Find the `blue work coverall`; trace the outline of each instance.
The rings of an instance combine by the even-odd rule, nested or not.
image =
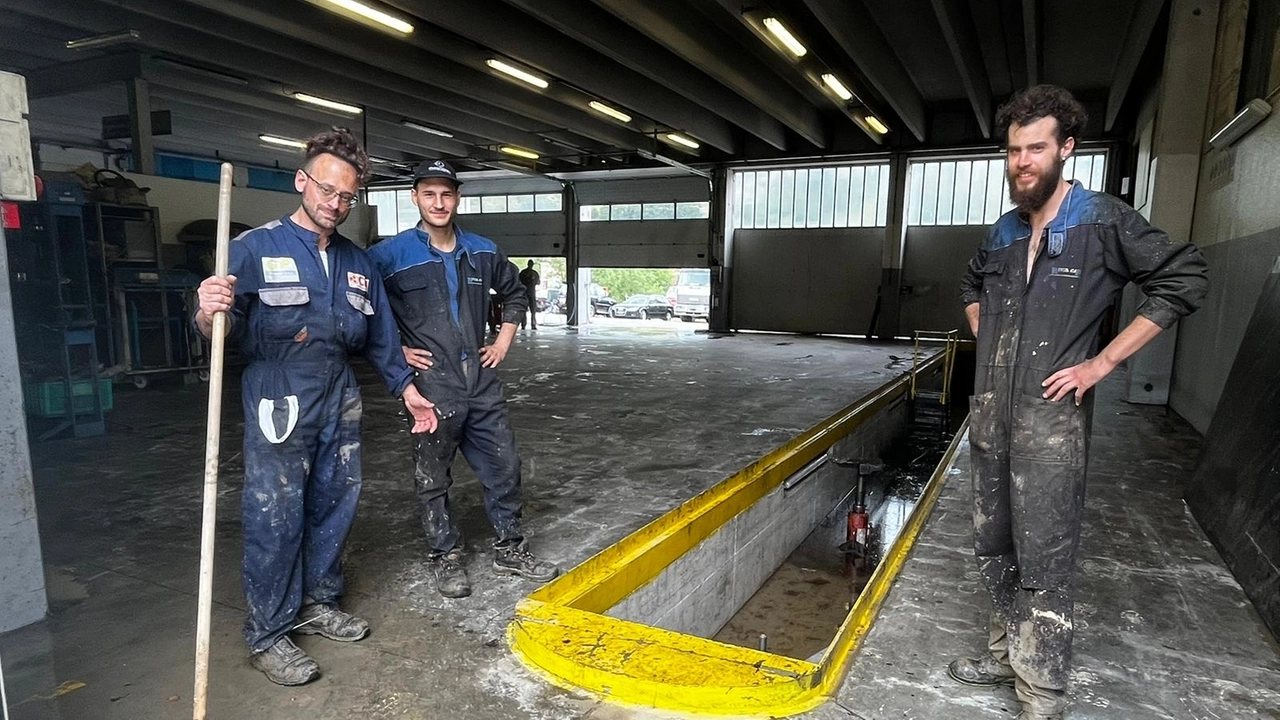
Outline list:
[[[1201,253],[1190,243],[1176,242],[1119,199],[1085,189],[1077,180],[1046,229],[1028,275],[1031,227],[1025,214],[1015,209],[1001,217],[973,258],[962,282],[962,304],[978,303],[977,366],[969,429],[973,469],[975,554],[994,606],[989,644],[991,655],[1015,668],[1018,698],[1046,715],[1061,711],[1069,674],[1074,625],[1072,576],[1081,532],[1093,391],[1077,407],[1073,393],[1056,402],[1043,398],[1043,381],[1058,371],[1081,363],[1100,352],[1102,324],[1128,282],[1134,282],[1146,297],[1137,312],[1164,329],[1199,307],[1208,289],[1207,266]]]
[[[451,466],[459,448],[483,485],[485,509],[500,544],[517,543],[523,539],[519,523],[522,508],[520,461],[502,387],[495,369],[482,368],[479,350],[484,344],[491,287],[502,306],[502,322],[518,324],[527,307],[526,290],[518,279],[517,269],[491,240],[455,227],[457,249],[447,255],[431,247],[428,234],[414,227],[370,248],[369,253],[386,285],[388,298],[405,345],[431,351],[434,363],[428,371],[419,371],[414,381],[419,391],[435,402],[440,424],[435,434],[414,434],[415,482],[424,529],[433,555],[445,554],[461,544],[461,534],[450,507],[448,491],[452,483]]]
[[[362,354],[378,372],[393,395],[399,397],[412,379],[378,273],[363,250],[335,232],[327,247],[328,273],[317,247],[317,235],[284,218],[245,233],[230,244],[229,271],[237,278],[228,339],[236,340],[248,364],[241,378],[244,414],[243,585],[248,607],[245,638],[254,653],[267,649],[291,629],[300,608],[307,603],[334,604],[343,591],[342,549],[355,515],[362,482],[360,428],[362,405],[360,391],[347,357]]]

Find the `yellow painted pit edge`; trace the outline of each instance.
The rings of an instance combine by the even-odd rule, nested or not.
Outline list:
[[[703,715],[782,717],[814,709],[837,690],[850,661],[868,631],[936,501],[967,426],[967,420],[953,440],[900,535],[875,572],[818,664],[607,617],[603,613],[829,447],[906,392],[910,377],[904,374],[735,474],[633,533],[520,601],[507,631],[509,646],[525,665],[553,684],[572,690],[584,690],[616,704]],[[940,354],[920,366],[921,373],[941,363]]]
[[[848,614],[827,652],[820,661],[820,677],[817,684],[823,695],[833,695],[838,689],[849,663],[863,641],[934,507],[954,463],[956,454],[967,433],[969,421],[967,417],[956,433],[927,484],[909,519],[888,553],[882,560]]]

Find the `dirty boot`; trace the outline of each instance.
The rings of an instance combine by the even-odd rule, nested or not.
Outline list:
[[[953,661],[947,666],[947,672],[950,677],[960,683],[976,686],[1014,685],[1016,676],[1011,666],[1002,664],[989,654],[987,654],[977,659],[964,658]]]
[[[462,564],[461,550],[455,549],[441,555],[434,555],[429,558],[431,571],[438,590],[442,596],[449,598],[460,598],[469,596],[471,592],[471,586],[465,570]]]
[[[511,543],[495,546],[494,571],[500,574],[517,575],[531,581],[540,582],[546,582],[556,577],[559,571],[556,566],[533,555],[527,550],[525,541]]]
[[[318,664],[292,642],[288,636],[282,636],[267,650],[250,654],[250,665],[263,672],[270,681],[280,685],[291,686],[302,685],[320,676],[320,670]]]
[[[306,606],[299,612],[294,629],[296,633],[310,635],[315,634],[335,641],[352,642],[360,640],[369,634],[369,625],[365,620],[341,611],[337,607],[320,604],[311,604]]]

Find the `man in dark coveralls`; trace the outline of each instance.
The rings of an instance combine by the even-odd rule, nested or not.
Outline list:
[[[977,342],[977,369],[970,425],[974,503],[974,545],[980,571],[993,602],[987,654],[950,663],[948,673],[959,682],[976,685],[1014,684],[1024,720],[1062,720],[1073,632],[1072,575],[1081,526],[1093,394],[1088,391],[1156,335],[1199,307],[1207,291],[1207,265],[1194,244],[1175,242],[1122,201],[1062,179],[1062,170],[1087,119],[1083,107],[1064,89],[1043,84],[1019,93],[997,112],[997,125],[1006,142],[1009,192],[1017,208],[999,219],[969,264],[960,295]],[[1136,318],[1100,351],[1100,325],[1130,280],[1146,295]]]
[[[362,354],[412,415],[415,432],[430,434],[438,422],[432,406],[414,387],[379,274],[363,250],[335,231],[357,201],[355,194],[368,175],[369,159],[353,135],[344,128],[311,137],[294,181],[302,203],[293,214],[246,232],[230,244],[229,276],[213,276],[201,283],[195,325],[206,338],[212,334],[214,313],[228,312],[228,340],[236,340],[247,363],[241,382],[245,418],[243,512],[244,552],[242,578],[249,613],[244,630],[252,665],[278,685],[300,685],[320,676],[319,665],[291,641],[288,633],[315,634],[345,643],[360,640],[370,632],[368,622],[337,608],[343,591],[342,550],[354,519],[362,483],[360,430],[362,399],[348,356]]]
[[[450,164],[438,160],[422,162],[415,172],[411,195],[423,218],[418,225],[372,247],[369,254],[387,285],[388,298],[400,329],[406,360],[419,371],[414,382],[435,401],[440,419],[439,432],[412,434],[416,487],[424,530],[428,539],[430,568],[438,591],[445,597],[458,598],[471,594],[471,585],[463,564],[463,538],[448,495],[452,482],[451,466],[460,449],[482,485],[485,511],[495,533],[493,571],[543,583],[557,576],[558,568],[530,553],[521,526],[522,501],[520,461],[503,390],[496,369],[507,354],[526,308],[526,289],[519,283],[517,269],[491,240],[457,227],[455,220],[461,182]],[[500,330],[491,344],[485,344],[485,326],[492,302],[502,304]]]

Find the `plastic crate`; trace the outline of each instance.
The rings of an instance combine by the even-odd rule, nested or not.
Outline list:
[[[29,382],[24,384],[24,394],[26,410],[32,416],[51,418],[64,416],[66,411],[65,387],[63,381]],[[93,383],[88,380],[72,382],[73,409],[80,414],[90,413],[94,412]],[[113,387],[110,379],[98,379],[102,402],[103,412],[110,410],[113,404]]]

